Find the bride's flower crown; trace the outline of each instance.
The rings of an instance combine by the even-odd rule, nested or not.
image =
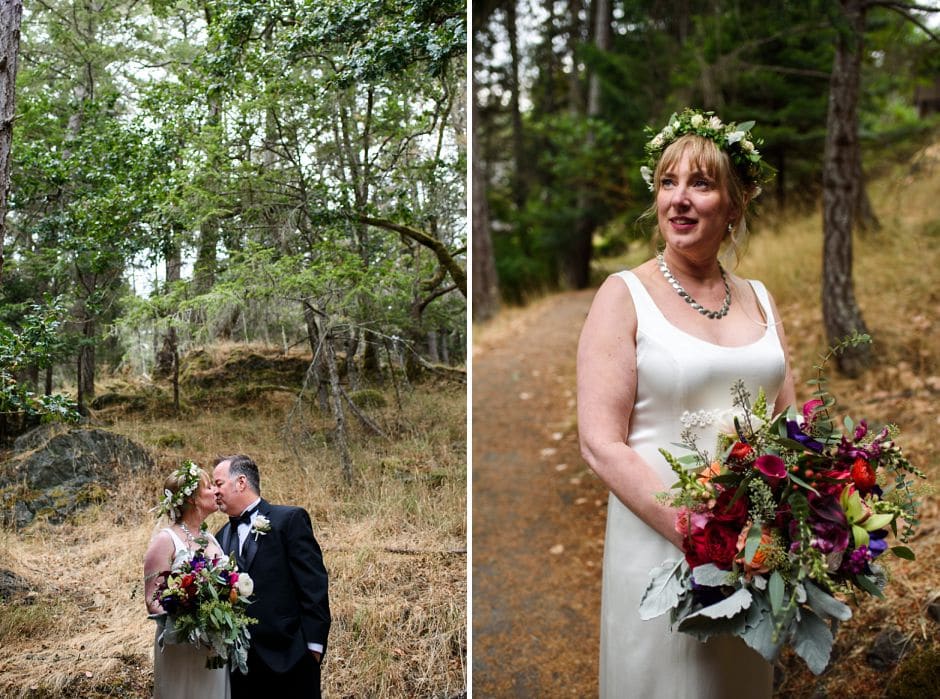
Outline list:
[[[175,494],[168,489],[164,489],[164,496],[155,509],[158,515],[168,515],[172,521],[178,520],[181,515],[181,508],[186,499],[196,492],[200,484],[201,474],[200,467],[194,462],[190,460],[184,460],[181,465],[172,475],[180,485]]]
[[[663,129],[657,132],[650,127],[646,128],[646,133],[652,137],[645,145],[646,162],[641,168],[641,174],[649,187],[650,191],[654,191],[653,174],[657,164],[665,149],[682,135],[692,134],[711,140],[727,153],[736,171],[746,186],[759,188],[767,178],[765,170],[769,168],[756,147],[764,142],[752,136],[751,131],[755,123],[754,121],[724,124],[712,111],[701,111],[687,108],[680,114],[673,114]]]

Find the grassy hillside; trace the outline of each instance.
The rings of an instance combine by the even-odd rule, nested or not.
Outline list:
[[[153,472],[127,479],[109,493],[109,499],[59,526],[37,521],[23,531],[0,530],[0,565],[28,582],[29,591],[14,602],[0,604],[0,697],[150,697],[154,624],[147,620],[142,597],[142,555],[154,530],[153,508],[164,477],[184,457],[206,465],[215,455],[242,452],[253,456],[261,468],[263,496],[272,502],[301,505],[310,512],[329,573],[333,625],[323,674],[325,696],[452,696],[465,689],[466,625],[466,398],[463,384],[430,382],[402,391],[400,412],[392,388],[382,389],[387,406],[368,411],[393,436],[388,440],[358,432],[350,416],[357,481],[351,488],[343,485],[338,458],[326,439],[331,422],[309,407],[297,412],[293,395],[283,390],[251,391],[249,374],[215,407],[204,391],[181,418],[158,416],[167,410],[147,410],[132,402],[97,412],[95,419],[150,448],[159,463]],[[125,396],[134,386],[123,380],[112,387]],[[225,519],[217,513],[208,522],[214,532]],[[219,366],[227,353],[217,352]]]

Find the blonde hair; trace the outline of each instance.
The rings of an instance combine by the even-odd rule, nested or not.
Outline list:
[[[185,468],[180,468],[168,476],[164,483],[163,493],[168,494],[169,506],[165,508],[165,513],[172,522],[177,523],[182,520],[184,514],[194,507],[196,497],[199,487],[212,484],[212,479],[204,469],[198,467],[198,486],[188,494],[180,495],[180,491],[185,489],[192,484],[192,478]]]
[[[667,146],[656,165],[653,177],[653,203],[641,216],[640,220],[652,219],[657,220],[656,200],[660,190],[662,173],[672,168],[684,157],[688,157],[690,164],[715,180],[719,188],[726,193],[736,217],[731,230],[725,236],[725,252],[734,255],[736,265],[743,255],[746,247],[747,227],[746,213],[748,204],[761,191],[758,185],[748,186],[744,184],[727,153],[713,140],[693,134],[685,134]],[[662,239],[657,222],[651,243],[658,248]]]

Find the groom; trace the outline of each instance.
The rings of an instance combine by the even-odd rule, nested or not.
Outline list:
[[[260,470],[249,456],[235,455],[218,459],[213,474],[219,509],[229,515],[229,523],[218,532],[217,537],[225,552],[236,557],[239,570],[249,573],[254,582],[253,600],[246,612],[259,622],[249,627],[251,636],[248,657],[248,675],[232,672],[232,699],[271,697],[320,699],[320,664],[325,653],[331,620],[328,601],[327,576],[320,548],[313,534],[309,515],[303,508],[270,504],[260,497]]]

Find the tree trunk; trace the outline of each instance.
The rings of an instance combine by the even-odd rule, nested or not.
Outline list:
[[[865,16],[863,0],[842,0],[842,10],[849,28],[842,30],[838,38],[831,77],[823,171],[824,245],[822,300],[824,322],[829,344],[833,345],[854,332],[866,333],[867,329],[855,298],[852,271],[852,232],[860,182],[858,178],[859,148],[857,106],[860,87],[860,68]],[[847,348],[837,361],[838,368],[847,376],[858,376],[872,361],[870,344]]]
[[[881,227],[881,223],[874,211],[866,188],[861,156],[859,146],[855,165],[856,169],[857,191],[855,205],[855,220],[856,226],[861,233],[873,233],[879,231]]]
[[[10,181],[10,169],[15,107],[15,84],[17,71],[22,11],[22,0],[8,0],[0,4],[0,280],[2,275],[4,261],[3,250],[6,229],[5,222]]]
[[[472,317],[474,322],[483,322],[495,315],[498,310],[499,296],[494,254],[491,236],[487,195],[488,184],[483,169],[480,142],[482,131],[479,127],[478,90],[477,80],[473,77],[471,103],[473,127],[474,131],[472,141],[472,266]]]
[[[592,238],[597,225],[596,207],[597,203],[593,189],[586,184],[578,188],[576,204],[578,219],[573,229],[568,252],[562,261],[562,274],[564,284],[569,287],[579,289],[585,288],[590,282],[590,263],[592,255]],[[598,49],[605,51],[610,49],[611,27],[611,5],[609,0],[596,0],[593,4],[593,36]],[[598,117],[601,111],[600,81],[596,73],[592,73],[588,81],[588,96],[586,108],[586,117],[590,120]],[[595,137],[593,129],[589,127],[585,146],[589,151],[593,148]],[[572,12],[575,4],[572,0]]]
[[[172,382],[174,397],[174,409],[179,413],[179,357],[177,332],[175,326],[170,325],[163,337],[161,350],[157,353],[154,371],[154,376],[161,378],[169,378]],[[166,280],[167,288],[181,279],[181,252],[174,230],[170,235],[174,235],[167,246],[165,264]]]
[[[362,352],[362,371],[367,380],[374,380],[381,384],[383,381],[383,376],[381,371],[377,344],[378,338],[373,338],[369,332],[365,330],[364,335],[364,346]]]
[[[343,477],[346,484],[351,485],[353,478],[352,461],[349,449],[345,416],[342,404],[342,394],[334,349],[331,336],[327,334],[324,338],[323,349],[329,376],[330,394],[330,401],[333,414],[336,424],[335,436],[340,455]]]
[[[305,301],[302,305],[308,339],[314,359],[314,365],[313,370],[317,400],[321,412],[326,413],[329,409],[325,384],[325,360],[321,343],[321,334],[317,319],[316,311],[310,303]]]
[[[519,58],[517,28],[517,0],[510,0],[506,5],[505,9],[510,58],[510,68],[508,76],[508,85],[510,93],[510,107],[511,116],[514,177],[513,182],[513,200],[518,211],[524,209],[528,194],[528,165],[524,140],[523,122],[520,106]],[[527,237],[524,231],[519,231],[521,248],[528,255]]]
[[[88,415],[87,403],[95,397],[95,357],[94,334],[94,319],[86,317],[82,322],[82,332],[83,340],[80,344],[76,360],[77,382],[77,407],[79,414]]]
[[[582,40],[582,31],[580,13],[582,6],[581,0],[568,0],[568,17],[569,23],[567,35],[567,52],[572,64],[568,77],[568,107],[571,114],[576,117],[584,114],[584,98],[579,70],[577,50]]]

